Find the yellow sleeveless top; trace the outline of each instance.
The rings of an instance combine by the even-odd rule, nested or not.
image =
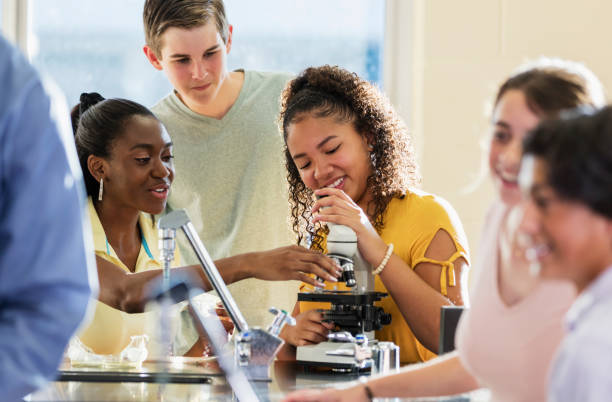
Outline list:
[[[97,300],[95,306],[95,312],[91,321],[77,335],[84,344],[92,349],[96,354],[118,354],[129,344],[131,336],[146,334],[152,339],[159,338],[158,334],[147,333],[158,326],[146,325],[148,316],[152,313],[140,313],[130,314],[113,308]],[[140,213],[139,222],[142,238],[142,242],[136,265],[135,272],[139,272],[154,269],[160,269],[164,266],[156,259],[160,255],[158,247],[158,232],[152,221],[151,215],[144,213]],[[89,211],[96,255],[120,267],[126,271],[131,272],[120,259],[107,241],[106,235],[90,197],[88,201],[89,205]],[[177,267],[180,261],[177,248],[172,266]]]
[[[418,263],[427,262],[442,266],[440,281],[441,293],[446,296],[448,286],[456,286],[453,267],[453,262],[462,256],[469,263],[469,255],[467,239],[457,214],[450,204],[439,197],[417,190],[411,190],[405,197],[392,199],[385,211],[384,219],[385,225],[379,234],[386,244],[394,243],[394,254],[398,255],[412,270]],[[400,347],[400,363],[405,364],[426,361],[436,356],[418,341],[390,295],[375,304],[392,315],[392,322],[375,333],[379,341],[391,341]],[[455,245],[456,251],[447,261],[437,261],[425,257],[425,253],[435,235],[440,230],[444,230],[449,234]],[[300,302],[300,311],[307,311],[316,308],[329,308],[329,303]],[[346,290],[347,288],[342,284],[326,282],[326,289]],[[375,290],[389,293],[377,275],[375,281]],[[314,290],[312,286],[303,284],[299,290],[305,292]]]

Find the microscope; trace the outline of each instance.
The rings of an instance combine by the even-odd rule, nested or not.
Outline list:
[[[344,283],[348,290],[316,290],[312,292],[303,292],[298,294],[298,302],[324,302],[331,303],[331,308],[323,310],[324,321],[335,323],[335,329],[328,334],[328,340],[319,344],[297,347],[296,359],[299,364],[313,368],[327,368],[339,372],[357,372],[372,369],[372,364],[376,365],[377,341],[374,337],[374,332],[391,323],[391,316],[380,307],[374,306],[375,302],[387,296],[388,294],[374,291],[374,279],[371,266],[362,257],[357,248],[357,237],[353,230],[346,226],[328,223],[329,233],[327,237],[327,255],[341,267],[343,273],[339,283]]]

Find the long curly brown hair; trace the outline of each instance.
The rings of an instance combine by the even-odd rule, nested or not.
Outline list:
[[[396,113],[387,98],[374,86],[351,72],[337,66],[326,66],[308,68],[287,84],[282,94],[279,122],[285,142],[285,152],[292,225],[299,245],[305,240],[314,248],[322,251],[321,227],[310,224],[312,216],[310,211],[314,202],[313,191],[305,185],[286,145],[289,126],[309,115],[319,118],[332,117],[351,124],[373,148],[370,154],[371,174],[367,179],[367,188],[372,197],[366,211],[374,227],[379,231],[384,227],[384,211],[393,197],[400,197],[406,194],[410,187],[416,187],[421,183],[411,138],[404,123]]]

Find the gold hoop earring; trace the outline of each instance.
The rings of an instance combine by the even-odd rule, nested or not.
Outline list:
[[[103,178],[100,179],[99,192],[98,197],[98,201],[102,201],[103,193]]]

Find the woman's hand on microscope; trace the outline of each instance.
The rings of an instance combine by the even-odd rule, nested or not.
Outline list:
[[[275,281],[298,280],[321,288],[325,285],[314,278],[311,274],[328,281],[337,282],[337,278],[340,278],[342,274],[341,268],[330,258],[318,252],[309,250],[300,246],[294,245],[261,252],[249,253],[249,257],[248,264],[251,276],[259,279]]]
[[[327,334],[334,328],[334,324],[329,322],[323,322],[323,313],[319,310],[312,310],[297,314],[296,318],[296,325],[294,326],[285,325],[280,333],[280,337],[287,343],[294,346],[300,346],[316,344],[327,340]]]
[[[358,205],[342,190],[333,188],[322,188],[315,191],[315,195],[320,197],[313,206],[312,211],[314,217],[312,223],[318,222],[333,223],[346,226],[352,229],[355,233],[357,237],[359,251],[362,257],[371,264],[375,266],[383,259],[387,249],[387,246],[371,223],[369,218],[365,211]]]

